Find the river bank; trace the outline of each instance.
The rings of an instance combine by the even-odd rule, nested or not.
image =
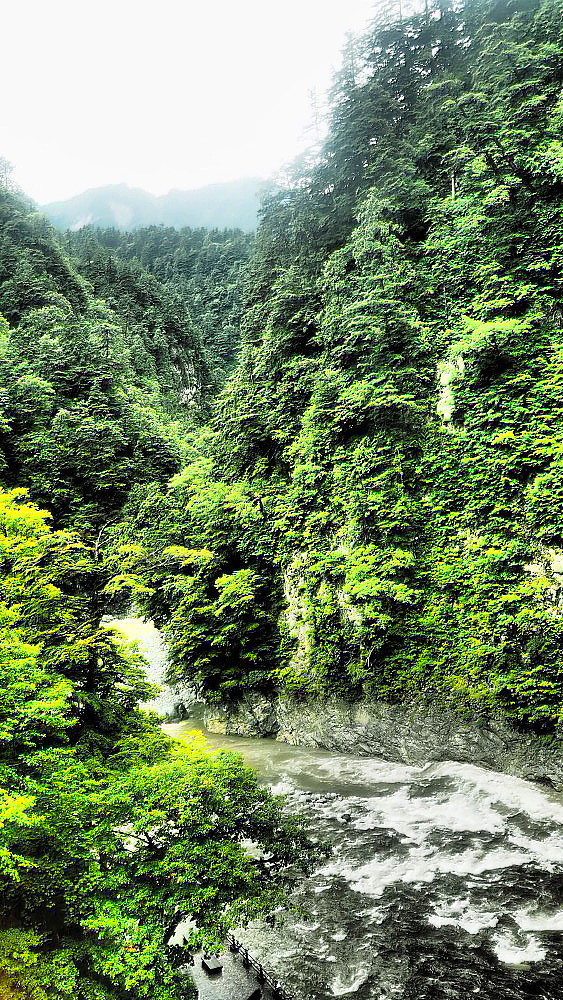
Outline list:
[[[202,719],[207,731],[221,735],[257,739],[269,738],[291,745],[384,759],[392,762],[423,766],[429,763],[447,761],[473,764],[563,790],[563,740],[547,740],[518,732],[499,717],[487,720],[438,705],[428,705],[419,701],[401,705],[392,705],[381,702],[351,704],[339,699],[306,702],[283,698],[269,699],[259,695],[245,698],[230,706],[203,705],[188,686],[167,686],[164,682],[166,648],[162,635],[154,625],[131,614],[128,618],[108,620],[105,625],[118,629],[127,639],[136,641],[149,664],[149,680],[161,685],[161,693],[144,707],[159,713],[167,720]]]
[[[473,764],[548,785],[563,791],[563,746],[561,741],[546,741],[536,736],[519,733],[500,718],[484,720],[439,707],[415,703],[400,705],[364,702],[352,704],[336,699],[314,702],[297,702],[281,698],[275,701],[255,697],[246,699],[231,707],[207,706],[204,712],[204,724],[209,731],[220,734],[256,738],[270,737],[293,746],[311,747],[363,756],[371,756],[409,765],[422,765],[446,760]]]

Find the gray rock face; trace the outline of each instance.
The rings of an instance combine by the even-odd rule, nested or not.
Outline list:
[[[202,719],[204,711],[204,704],[196,694],[193,688],[188,685],[178,685],[168,686],[164,686],[168,694],[168,710],[164,714],[167,722],[183,721],[187,719]]]
[[[235,735],[249,738],[262,737],[278,738],[279,724],[277,714],[278,703],[267,699],[263,697],[253,698],[246,697],[235,706],[222,707],[218,706],[206,706],[203,717],[204,725],[210,732],[218,733],[224,735]]]
[[[270,737],[292,745],[315,747],[357,755],[376,756],[393,761],[422,765],[429,762],[451,760],[471,763],[531,780],[547,783],[558,789],[563,789],[563,740],[547,742],[535,736],[523,736],[501,719],[488,720],[472,719],[444,708],[415,705],[395,706],[377,702],[350,704],[339,700],[303,703],[281,699],[272,702],[260,697],[255,699],[246,698],[235,706],[225,707],[209,706],[205,709],[204,724],[211,732],[248,737]]]

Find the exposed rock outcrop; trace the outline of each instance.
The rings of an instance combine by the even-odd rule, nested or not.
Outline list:
[[[272,701],[261,698],[247,698],[232,707],[207,706],[204,715],[204,724],[210,731],[247,737],[271,737],[288,744],[315,747],[358,755],[378,756],[389,760],[413,764],[450,760],[468,762],[532,780],[550,784],[563,790],[563,740],[545,741],[536,736],[526,736],[516,731],[500,718],[486,721],[469,717],[441,707],[416,704],[399,706],[382,703],[349,704],[338,700],[305,703],[283,699]]]

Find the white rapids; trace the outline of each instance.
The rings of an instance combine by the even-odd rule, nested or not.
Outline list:
[[[563,796],[523,780],[453,761],[416,767],[289,746],[273,742],[209,736],[211,744],[240,752],[276,793],[284,794],[292,812],[299,810],[312,821],[312,832],[333,844],[333,854],[301,888],[297,899],[309,916],[289,917],[274,929],[256,923],[244,932],[245,942],[299,1000],[322,1000],[342,996],[365,1000],[444,1000],[475,995],[485,1000],[562,1000],[563,988]],[[190,725],[166,726],[172,734]]]
[[[272,928],[259,922],[238,933],[247,946],[298,1000],[328,1000],[337,996],[362,1000],[451,1000],[475,996],[482,1000],[563,1000],[563,795],[523,780],[463,763],[447,762],[420,767],[291,746],[268,740],[247,740],[207,734],[211,745],[239,752],[273,791],[284,795],[290,812],[300,811],[310,823],[312,834],[331,844],[333,853],[293,895],[299,909]],[[153,663],[151,679],[158,681],[165,655],[146,622],[135,636]],[[173,736],[196,725],[186,722],[163,727]],[[166,695],[153,705],[165,714]],[[200,996],[213,1000],[212,984]],[[126,621],[129,636],[135,632],[134,620]]]

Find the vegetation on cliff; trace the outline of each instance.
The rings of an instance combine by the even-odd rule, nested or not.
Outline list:
[[[307,866],[311,851],[302,833],[238,760],[192,744],[178,750],[161,735],[157,721],[138,707],[151,694],[139,658],[102,624],[114,602],[133,598],[168,633],[172,679],[192,682],[209,701],[235,700],[245,693],[437,700],[483,715],[497,711],[526,731],[556,734],[562,714],[563,450],[563,29],[559,0],[430,0],[410,15],[381,17],[364,39],[350,40],[333,91],[327,141],[296,165],[286,187],[265,199],[258,235],[149,227],[129,234],[89,228],[58,239],[45,219],[6,184],[0,192],[0,680],[0,987],[6,995],[93,1000],[175,999],[186,988],[165,945],[181,916],[192,916],[201,940],[216,941],[229,923],[277,907],[296,856]],[[242,836],[262,845],[259,859],[242,849]]]
[[[116,633],[100,624],[98,569],[91,550],[74,532],[50,529],[47,516],[14,492],[0,494],[0,888],[0,992],[37,1000],[130,1000],[136,998],[183,1000],[192,993],[181,966],[189,959],[183,947],[166,947],[180,921],[191,920],[190,945],[218,945],[228,928],[283,906],[294,863],[307,867],[312,848],[297,821],[283,816],[280,802],[259,786],[253,773],[232,753],[211,754],[200,739],[176,745],[163,736],[157,719],[137,707],[155,690],[146,681],[141,658],[123,646]],[[248,853],[243,840],[257,844],[263,853]]]
[[[211,380],[204,329],[218,330],[219,279],[234,270],[247,245],[241,234],[181,234],[182,249],[191,248],[190,294],[201,291],[200,327],[181,287],[174,291],[137,260],[110,254],[106,244],[112,235],[89,233],[74,241],[72,261],[46,222],[16,192],[0,190],[0,444],[2,485],[0,500],[0,994],[18,1000],[179,1000],[191,995],[190,979],[179,969],[190,958],[184,949],[167,946],[180,921],[191,920],[191,945],[218,945],[227,928],[283,905],[294,864],[307,867],[312,850],[298,822],[284,818],[281,807],[234,754],[211,754],[198,739],[177,746],[160,733],[160,720],[138,707],[155,692],[146,680],[143,660],[103,624],[103,616],[122,593],[129,600],[132,580],[120,571],[112,575],[101,559],[108,534],[130,492],[147,481],[164,484],[181,466],[191,434],[202,423],[211,393],[223,376],[219,364]],[[235,277],[226,291],[225,314],[236,309]],[[234,348],[225,332],[222,361],[232,365]],[[253,841],[262,853],[249,853],[243,842]]]
[[[558,564],[562,535],[562,366],[561,251],[563,232],[562,60],[563,32],[559,4],[553,0],[441,2],[401,20],[382,20],[365,39],[350,44],[334,88],[329,136],[310,164],[298,166],[292,185],[266,202],[249,269],[239,365],[223,390],[192,464],[167,487],[139,487],[115,540],[150,587],[145,606],[170,632],[174,675],[194,681],[209,698],[223,698],[256,687],[307,696],[439,697],[480,712],[499,710],[519,725],[550,732],[560,719],[563,676]]]

